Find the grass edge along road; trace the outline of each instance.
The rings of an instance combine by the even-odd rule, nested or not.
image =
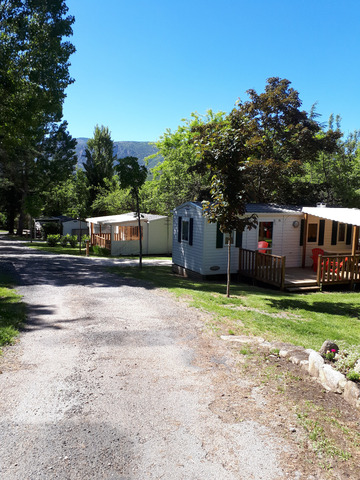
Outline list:
[[[265,337],[268,341],[275,340],[318,350],[324,341],[328,339],[341,342],[348,346],[360,344],[360,294],[351,292],[341,292],[300,294],[286,293],[245,284],[232,284],[230,299],[225,296],[225,285],[219,282],[201,281],[181,277],[172,273],[170,267],[159,266],[145,267],[141,269],[127,267],[109,267],[108,271],[127,277],[143,280],[157,287],[165,288],[176,296],[185,299],[189,305],[211,314],[211,320],[208,326],[220,335],[251,335]]]
[[[14,288],[12,279],[9,274],[2,272],[0,275],[0,355],[1,353],[1,347],[7,345],[14,343],[15,339],[18,335],[21,328],[25,321],[26,315],[26,308],[21,300],[21,296],[17,294]]]

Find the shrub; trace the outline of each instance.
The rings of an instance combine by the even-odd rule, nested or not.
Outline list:
[[[91,247],[92,254],[93,253],[97,256],[108,256],[110,255],[110,251],[108,249],[95,245]]]
[[[359,382],[360,380],[360,374],[358,373],[354,370],[350,370],[346,376],[348,380],[350,380],[355,382]]]
[[[69,243],[72,248],[75,248],[77,246],[78,240],[77,235],[71,235],[73,236],[69,236]]]
[[[69,241],[69,239],[70,235],[68,233],[66,236],[62,236],[60,240],[60,243],[62,247],[66,247]]]
[[[82,247],[86,247],[86,242],[89,241],[90,241],[90,236],[88,235],[83,235],[81,238],[81,243]]]
[[[47,236],[47,242],[48,246],[53,247],[58,243],[60,239],[60,235],[58,234],[51,234]]]
[[[59,223],[57,222],[50,222],[48,223],[44,223],[42,226],[42,230],[44,239],[46,240],[49,234],[50,235],[61,234],[61,227]]]

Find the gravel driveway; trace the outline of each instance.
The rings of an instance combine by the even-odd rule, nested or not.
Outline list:
[[[250,417],[237,422],[225,422],[212,407],[225,393],[225,384],[233,363],[216,337],[205,331],[201,314],[155,289],[106,273],[104,265],[114,260],[49,255],[29,249],[19,243],[14,245],[2,239],[0,243],[0,266],[15,270],[20,282],[19,290],[28,306],[28,323],[17,344],[6,351],[0,378],[1,397],[0,402],[0,478],[8,480],[63,479],[112,479],[231,480],[238,479],[269,480],[311,478],[300,473],[288,474],[286,466],[289,448],[273,431]],[[246,379],[236,378],[237,388],[246,384]]]

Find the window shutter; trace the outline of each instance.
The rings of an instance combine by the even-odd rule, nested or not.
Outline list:
[[[190,218],[189,225],[189,245],[192,246],[193,244],[193,218]]]
[[[223,234],[220,230],[220,227],[218,221],[217,223],[216,240],[216,248],[223,248]]]
[[[178,242],[181,242],[181,232],[182,222],[182,218],[180,215],[178,218]]]
[[[337,243],[337,237],[338,227],[338,223],[337,221],[333,221],[332,224],[332,232],[331,241],[331,245],[336,245]]]
[[[353,225],[349,224],[347,224],[346,241],[346,245],[351,245],[351,241]]]
[[[244,231],[241,231],[237,230],[236,233],[236,242],[235,246],[239,248],[242,248],[243,232]]]
[[[305,220],[303,219],[301,219],[300,228],[300,246],[303,246],[304,236]]]
[[[318,245],[320,246],[324,245],[324,240],[325,224],[325,220],[321,219],[319,223],[319,234]]]

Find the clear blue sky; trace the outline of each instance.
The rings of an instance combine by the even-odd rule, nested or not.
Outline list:
[[[69,14],[75,15],[74,34],[70,39],[78,51],[71,57],[70,72],[76,82],[68,88],[64,108],[64,119],[68,120],[70,133],[75,137],[91,137],[96,124],[108,126],[115,141],[129,140],[156,141],[168,127],[173,130],[194,111],[204,115],[208,109],[229,112],[238,98],[247,99],[246,90],[253,87],[259,93],[263,91],[267,78],[274,76],[288,79],[299,93],[305,110],[309,110],[316,101],[320,120],[326,123],[331,113],[342,115],[342,130],[347,133],[360,128],[360,27],[360,0],[185,0],[176,2],[168,0],[68,0]]]

